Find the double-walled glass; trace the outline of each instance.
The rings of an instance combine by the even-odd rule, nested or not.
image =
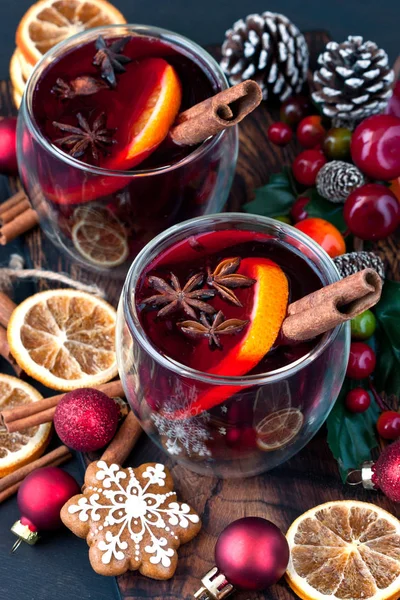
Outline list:
[[[291,227],[273,220],[252,215],[234,214],[209,215],[173,227],[150,242],[135,259],[128,274],[120,301],[117,325],[117,354],[119,370],[127,397],[133,410],[150,438],[178,462],[199,473],[228,477],[242,477],[254,475],[268,470],[287,460],[304,446],[322,425],[339,393],[345,374],[349,349],[349,325],[344,324],[324,335],[308,354],[287,366],[265,374],[237,377],[225,377],[208,374],[185,366],[160,353],[147,336],[140,323],[135,305],[135,291],[140,275],[149,263],[168,247],[188,237],[210,231],[229,229],[248,230],[267,234],[288,248],[309,258],[324,285],[337,281],[339,276],[334,264],[325,252],[307,236]],[[191,405],[205,390],[229,399],[229,411],[225,401],[211,409],[195,416],[191,412]],[[248,448],[235,449],[228,442],[239,428],[246,428],[256,436],[257,443]]]
[[[237,128],[233,127],[206,141],[178,162],[148,170],[137,169],[129,171],[114,171],[86,164],[49,142],[43,134],[35,117],[35,89],[50,67],[66,53],[92,42],[101,34],[105,39],[127,36],[143,36],[163,42],[167,53],[182,56],[196,64],[206,76],[215,94],[229,86],[217,62],[198,45],[180,35],[152,27],[132,25],[117,25],[92,30],[72,36],[49,51],[38,64],[29,80],[19,114],[18,137],[18,155],[21,178],[26,191],[39,215],[41,227],[52,241],[74,260],[92,269],[116,275],[125,275],[132,259],[149,240],[172,225],[186,219],[220,211],[224,205],[228,195],[236,164],[238,144]],[[197,86],[198,82],[189,78],[182,86]]]

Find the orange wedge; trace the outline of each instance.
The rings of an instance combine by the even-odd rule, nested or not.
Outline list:
[[[105,25],[126,23],[125,19],[118,9],[105,0],[41,0],[31,6],[21,19],[16,32],[16,43],[27,62],[33,65],[42,58],[43,54],[60,42],[72,35],[91,28]]]

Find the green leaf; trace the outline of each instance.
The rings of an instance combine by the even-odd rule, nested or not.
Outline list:
[[[296,198],[291,181],[289,169],[285,169],[280,173],[274,174],[270,176],[268,184],[255,190],[255,198],[251,201],[242,207],[245,212],[271,217],[287,214]]]
[[[400,395],[400,282],[386,280],[383,289],[381,298],[375,309],[375,314],[377,321],[376,337],[377,347],[377,364],[374,375],[374,384],[378,392],[398,396]]]
[[[349,412],[346,408],[344,403],[345,397],[352,387],[359,387],[361,382],[354,382],[346,379],[335,405],[330,414],[327,420],[328,435],[327,440],[333,455],[338,462],[340,474],[344,483],[345,482],[348,471],[352,469],[358,469],[364,461],[371,459],[371,450],[379,445],[375,433],[375,424],[380,413],[379,409],[371,394],[371,404],[367,411],[357,414]]]
[[[311,217],[316,217],[324,219],[334,225],[343,233],[346,231],[347,227],[343,217],[343,203],[333,203],[320,196],[315,188],[310,188],[301,195],[310,197],[310,201],[306,206],[307,213]]]

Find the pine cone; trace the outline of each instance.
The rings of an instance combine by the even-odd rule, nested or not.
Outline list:
[[[325,164],[318,173],[316,181],[317,190],[320,195],[330,201],[336,203],[340,203],[344,202],[352,191],[365,183],[365,178],[359,169],[354,165],[341,161],[332,161]]]
[[[295,25],[283,15],[265,11],[262,15],[256,14],[248,15],[245,20],[241,19],[234,24],[226,33],[226,38],[222,46],[222,56],[221,67],[230,80],[231,84],[236,84],[247,79],[253,79],[259,84],[263,92],[264,100],[275,97],[282,101],[295,93],[299,93],[307,77],[308,63],[308,48],[304,37]]]
[[[372,252],[362,251],[358,252],[352,252],[341,255],[333,259],[334,262],[341,276],[345,277],[358,272],[366,268],[371,268],[377,271],[377,272],[383,281],[385,278],[385,271],[384,264],[380,257]]]
[[[379,49],[375,43],[368,41],[364,43],[362,36],[349,36],[347,41],[340,44],[331,41],[327,44],[324,52],[319,55],[318,62],[321,67],[315,72],[313,77],[314,91],[312,95],[313,100],[320,105],[324,114],[328,117],[332,118],[334,127],[344,126],[352,128],[359,122],[369,116],[383,112],[392,94],[392,86],[394,79],[394,73],[388,65],[388,57],[384,49]]]

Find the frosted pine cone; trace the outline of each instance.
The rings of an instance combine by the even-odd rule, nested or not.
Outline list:
[[[321,106],[324,115],[332,119],[334,127],[343,126],[352,128],[359,122],[369,116],[383,112],[392,94],[394,75],[388,64],[388,57],[385,51],[371,41],[363,42],[362,36],[350,36],[344,43],[329,42],[324,51],[318,58],[320,69],[314,72],[313,81],[314,91],[312,95],[313,100]]]
[[[226,37],[222,47],[222,57],[221,66],[224,72],[228,77],[232,85],[248,79],[253,79],[261,86],[264,100],[275,97],[282,101],[295,93],[299,93],[307,76],[308,64],[308,48],[304,37],[295,25],[283,15],[265,11],[262,15],[252,14],[236,22],[226,33]]]
[[[372,252],[361,251],[359,252],[353,252],[344,254],[333,259],[334,262],[341,276],[344,277],[354,274],[366,268],[372,268],[378,273],[383,281],[385,278],[385,269],[384,264],[381,258]]]
[[[359,169],[353,165],[342,161],[332,161],[325,164],[320,170],[317,176],[316,183],[317,190],[320,195],[330,201],[336,203],[344,202],[352,191],[365,183],[365,178]]]

